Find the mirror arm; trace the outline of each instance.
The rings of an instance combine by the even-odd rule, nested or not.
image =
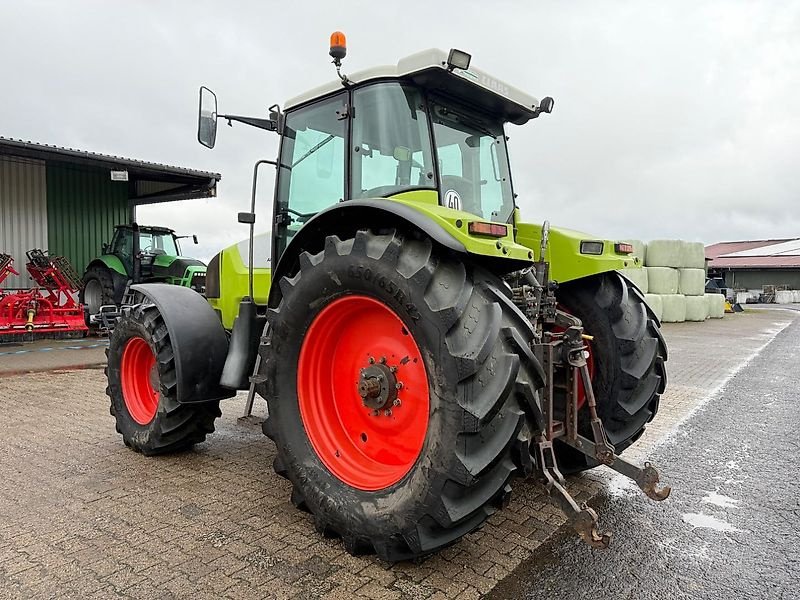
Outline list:
[[[269,131],[278,131],[278,124],[276,120],[258,118],[234,115],[229,115],[219,114],[217,117],[228,121],[228,125],[232,127],[232,121],[240,122],[251,126]]]

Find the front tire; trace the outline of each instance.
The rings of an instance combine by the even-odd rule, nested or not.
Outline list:
[[[137,307],[119,321],[111,334],[107,351],[108,366],[105,371],[108,381],[107,394],[111,400],[110,412],[115,418],[117,432],[121,434],[126,445],[147,456],[183,450],[205,440],[206,435],[214,431],[214,420],[221,415],[218,401],[190,404],[179,404],[176,399],[177,385],[174,352],[164,319],[153,304],[145,304]]]
[[[667,349],[656,318],[648,308],[640,291],[628,280],[615,271],[578,280],[561,285],[557,293],[558,302],[569,312],[580,319],[587,334],[595,337],[589,345],[593,390],[596,398],[598,415],[602,421],[608,437],[618,453],[623,452],[643,434],[646,424],[655,417],[667,380],[666,371]],[[597,462],[569,447],[558,444],[558,457],[560,468],[568,474],[597,466]],[[578,410],[579,430],[583,435],[591,438],[588,409],[585,405]]]
[[[292,502],[313,514],[316,527],[322,533],[341,536],[350,554],[375,553],[390,562],[418,557],[438,550],[480,526],[510,495],[509,481],[530,469],[530,428],[526,411],[532,403],[539,410],[538,390],[542,384],[542,372],[528,345],[534,335],[530,325],[510,300],[504,284],[489,272],[437,252],[429,240],[411,240],[393,232],[382,236],[361,230],[353,239],[326,238],[325,250],[315,255],[301,254],[299,273],[280,281],[282,298],[278,307],[268,312],[268,325],[260,351],[270,414],[263,431],[276,443],[275,471],[293,483]],[[384,390],[391,391],[396,378],[399,392],[382,405]],[[374,397],[365,392],[368,380],[373,379]]]

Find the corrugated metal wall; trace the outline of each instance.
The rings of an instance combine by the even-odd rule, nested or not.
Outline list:
[[[21,273],[19,277],[11,276],[3,282],[2,286],[6,288],[17,287],[28,287],[32,284],[25,268],[26,260],[25,252],[33,248],[47,249],[48,238],[47,184],[45,162],[41,161],[0,155],[0,251],[15,257],[14,268]]]
[[[102,242],[110,242],[114,225],[129,222],[128,183],[111,181],[108,170],[69,165],[49,163],[47,169],[47,215],[49,227],[49,248],[52,253],[64,255],[70,260],[78,273],[82,274],[89,261],[100,254]]]
[[[726,271],[724,277],[727,286],[737,289],[762,289],[764,285],[786,286],[790,289],[796,290],[800,289],[800,269],[756,269],[754,270],[742,270]]]

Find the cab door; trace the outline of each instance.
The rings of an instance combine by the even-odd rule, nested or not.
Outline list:
[[[275,265],[295,233],[314,215],[325,208],[345,199],[346,179],[345,151],[348,120],[347,91],[336,95],[287,113],[281,143],[275,213],[274,217]]]

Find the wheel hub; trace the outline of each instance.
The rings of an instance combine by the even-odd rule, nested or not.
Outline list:
[[[383,363],[373,364],[361,370],[358,382],[358,392],[365,407],[375,410],[380,410],[388,405],[392,405],[397,398],[397,393],[399,386],[395,374],[397,368],[388,366]]]

